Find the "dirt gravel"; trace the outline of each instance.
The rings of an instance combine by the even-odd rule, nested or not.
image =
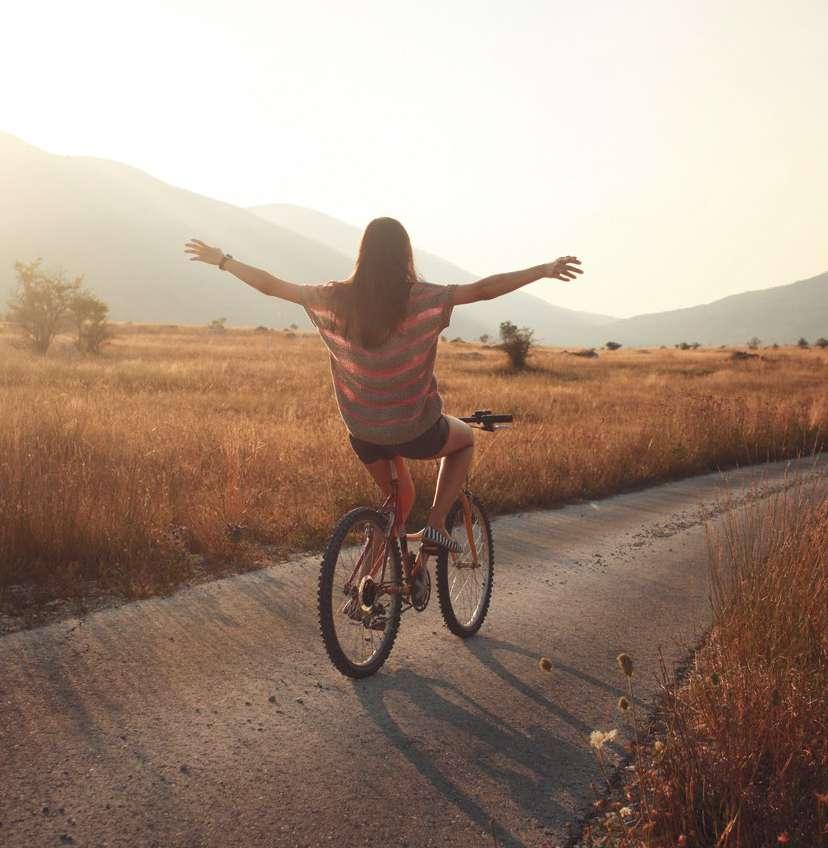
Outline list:
[[[495,523],[496,575],[492,611],[478,636],[464,643],[444,630],[435,601],[423,614],[407,612],[392,656],[377,677],[357,683],[345,679],[330,666],[316,624],[315,595],[318,558],[305,558],[180,591],[171,597],[142,601],[0,638],[0,844],[5,848],[48,846],[361,846],[557,846],[594,797],[590,785],[599,775],[587,741],[590,731],[622,726],[616,699],[624,692],[615,657],[624,650],[636,660],[636,696],[644,704],[652,697],[659,649],[670,663],[685,658],[708,624],[706,526],[728,508],[742,508],[802,478],[822,492],[828,482],[828,460],[820,458],[709,475],[567,508],[502,517]],[[553,663],[548,674],[536,666],[542,654]]]

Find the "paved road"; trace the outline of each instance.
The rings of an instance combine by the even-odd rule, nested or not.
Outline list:
[[[554,846],[565,839],[568,826],[589,801],[596,768],[586,740],[592,729],[618,726],[617,698],[623,690],[614,656],[624,649],[636,659],[639,699],[651,696],[659,646],[671,661],[685,656],[707,622],[705,522],[726,496],[742,503],[785,485],[786,466],[778,464],[678,482],[589,504],[501,518],[494,525],[498,567],[490,617],[477,637],[464,643],[443,630],[436,602],[422,614],[407,613],[394,652],[379,676],[354,684],[331,669],[318,638],[314,607],[317,560],[303,559],[181,591],[172,597],[139,602],[0,639],[0,843],[5,848],[45,846],[346,846]],[[795,466],[824,484],[828,481],[828,460]],[[552,659],[552,673],[541,673],[535,663],[542,654]]]

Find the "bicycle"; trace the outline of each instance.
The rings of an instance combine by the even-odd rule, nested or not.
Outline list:
[[[377,672],[391,653],[403,612],[425,610],[430,600],[432,584],[428,566],[431,555],[436,557],[436,588],[441,613],[449,632],[466,639],[479,631],[490,606],[493,585],[494,555],[491,523],[482,502],[465,486],[446,518],[446,530],[460,543],[461,551],[456,554],[422,541],[421,533],[407,534],[396,503],[398,482],[395,465],[390,460],[392,491],[380,507],[358,506],[342,516],[332,532],[323,555],[318,586],[318,610],[322,639],[331,662],[345,676],[362,679]],[[494,414],[489,410],[478,410],[461,420],[478,429],[490,432],[509,426],[514,418],[509,414]],[[419,545],[416,553],[408,547]]]

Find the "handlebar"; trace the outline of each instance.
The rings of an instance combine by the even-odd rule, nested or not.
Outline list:
[[[507,426],[513,422],[513,414],[493,414],[491,410],[476,410],[471,416],[461,417],[460,420],[471,425],[487,431],[493,431]]]

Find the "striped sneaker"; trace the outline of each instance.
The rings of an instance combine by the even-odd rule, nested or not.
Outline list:
[[[433,526],[427,525],[422,532],[422,542],[432,544],[458,554],[462,549],[457,541]]]

